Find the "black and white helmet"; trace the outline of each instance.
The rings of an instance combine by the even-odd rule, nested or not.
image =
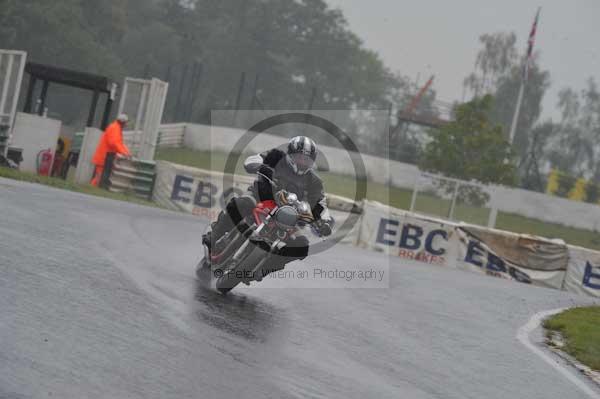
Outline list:
[[[317,150],[315,142],[311,139],[305,136],[296,136],[289,141],[286,159],[288,163],[295,173],[299,175],[305,174],[314,167],[314,165],[317,155]]]

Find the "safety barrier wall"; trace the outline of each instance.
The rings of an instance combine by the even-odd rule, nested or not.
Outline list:
[[[541,237],[514,233],[461,223],[454,223],[396,209],[371,201],[363,201],[360,228],[355,243],[359,247],[396,256],[413,261],[470,271],[533,285],[600,297],[600,252],[568,245],[561,240],[552,240]]]
[[[112,155],[112,162],[105,163],[112,166],[105,170],[106,177],[104,175],[101,185],[105,186],[109,191],[114,192],[132,194],[142,198],[150,200],[152,197],[156,172],[155,171],[155,163],[153,162],[125,158]]]
[[[342,243],[352,244],[365,249],[384,253],[412,261],[469,271],[538,286],[600,297],[600,252],[568,245],[562,241],[486,228],[462,223],[455,223],[397,209],[371,201],[363,201],[359,205],[349,199],[337,196],[328,196],[328,204],[339,228],[351,213],[360,214],[358,222],[349,232],[345,232]],[[159,160],[156,165],[156,181],[152,198],[156,202],[170,209],[187,212],[213,220],[231,196],[243,194],[254,180],[253,176],[236,176],[231,181],[231,176],[216,172],[183,166]]]
[[[584,248],[568,245],[569,258],[569,262],[566,275],[563,286],[564,290],[581,294],[600,297],[600,252],[594,251]]]

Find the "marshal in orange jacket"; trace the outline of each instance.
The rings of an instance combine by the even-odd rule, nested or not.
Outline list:
[[[126,145],[123,142],[122,123],[115,121],[109,125],[101,137],[91,163],[97,166],[104,166],[106,155],[108,152],[112,152],[124,155],[125,156],[129,156],[130,152]]]

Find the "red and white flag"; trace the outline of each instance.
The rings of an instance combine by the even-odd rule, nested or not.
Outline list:
[[[523,79],[526,81],[528,78],[530,65],[532,60],[533,50],[537,28],[541,7],[537,11],[530,33],[528,40],[528,44],[527,53],[525,61],[523,75]]]

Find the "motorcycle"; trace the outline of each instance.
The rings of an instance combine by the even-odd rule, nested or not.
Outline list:
[[[197,277],[204,280],[208,277],[213,281],[216,289],[224,294],[230,291],[241,283],[249,284],[253,281],[261,281],[268,272],[269,264],[281,251],[286,245],[286,240],[293,237],[302,229],[307,226],[311,226],[314,233],[320,235],[309,204],[304,201],[300,201],[295,193],[280,190],[274,195],[275,199],[258,202],[251,215],[246,221],[250,227],[243,234],[236,225],[232,230],[221,237],[211,246],[211,231],[203,236],[204,257],[196,268]],[[257,173],[264,178],[277,188],[276,183],[262,173]],[[212,252],[209,245],[213,248]]]

